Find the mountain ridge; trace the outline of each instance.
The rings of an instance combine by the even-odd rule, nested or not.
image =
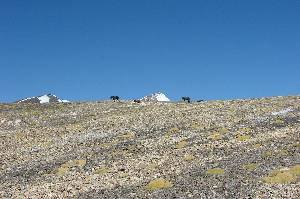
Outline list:
[[[56,95],[50,93],[48,94],[39,96],[31,97],[19,100],[14,103],[37,103],[41,104],[50,103],[62,103],[71,102],[67,100],[63,100],[56,96]]]

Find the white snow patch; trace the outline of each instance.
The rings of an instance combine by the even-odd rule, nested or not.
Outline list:
[[[157,93],[156,92],[155,97],[157,100],[158,101],[170,101],[170,99],[169,99],[162,93]]]
[[[171,100],[167,98],[166,95],[160,92],[158,92],[153,94],[143,97],[145,98],[140,99],[143,101],[154,101],[167,102]]]
[[[284,115],[288,113],[289,112],[293,111],[293,109],[289,108],[285,108],[287,109],[284,109],[280,111],[276,112],[273,112],[270,114],[275,115]]]
[[[44,103],[49,103],[50,101],[50,97],[46,96],[48,95],[44,95],[37,98],[39,99],[41,104]]]
[[[67,100],[63,100],[59,99],[58,102],[65,103],[71,102]]]

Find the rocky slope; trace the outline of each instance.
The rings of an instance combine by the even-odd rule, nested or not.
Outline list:
[[[0,104],[0,198],[299,198],[300,194],[299,178],[300,170],[299,166],[300,102],[300,96],[289,96],[247,100],[211,101],[196,103],[147,102],[140,104],[129,102],[101,102],[33,104],[21,103],[15,104]]]

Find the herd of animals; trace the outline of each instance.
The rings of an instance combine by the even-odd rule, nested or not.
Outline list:
[[[191,103],[191,98],[186,96],[185,96],[181,98],[185,103],[186,100],[187,103]],[[112,96],[109,98],[113,101],[120,101],[120,97],[118,96]],[[139,99],[134,99],[133,101],[136,103],[141,103],[141,100]],[[202,102],[205,100],[198,100],[195,102]]]

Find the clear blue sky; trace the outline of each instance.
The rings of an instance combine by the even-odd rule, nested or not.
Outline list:
[[[74,100],[93,100],[106,99],[112,94],[128,99],[137,98],[156,91],[162,91],[171,99],[176,100],[183,96],[190,96],[195,99],[227,99],[300,94],[300,0],[155,0],[109,0],[105,1],[59,0],[1,0],[0,5],[0,102],[10,102],[24,97],[40,95],[51,92],[63,98]]]

